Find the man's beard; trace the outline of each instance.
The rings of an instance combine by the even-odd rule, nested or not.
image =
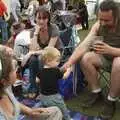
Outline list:
[[[111,25],[102,25],[104,29],[109,29],[107,30],[112,29],[115,28]]]

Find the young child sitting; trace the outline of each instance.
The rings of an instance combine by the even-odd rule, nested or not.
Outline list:
[[[61,110],[63,114],[64,118],[64,120],[70,120],[70,116],[69,116],[67,108],[61,95],[59,94],[58,89],[58,80],[63,78],[64,79],[68,77],[71,71],[70,67],[65,73],[58,68],[58,64],[59,66],[61,56],[59,51],[56,48],[52,47],[46,47],[43,51],[43,53],[42,58],[41,58],[44,65],[43,69],[41,69],[41,72],[40,70],[37,76],[40,80],[40,87],[41,95],[39,96],[40,100],[45,107],[52,106],[58,106]]]

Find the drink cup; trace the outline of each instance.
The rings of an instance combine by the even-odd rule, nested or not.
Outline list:
[[[92,43],[90,47],[90,51],[91,50],[95,49],[92,47],[97,44],[101,44],[102,43],[104,39],[103,40],[103,36],[95,36],[91,39],[93,39]]]
[[[99,44],[103,42],[103,36],[96,36],[94,37],[93,46],[95,44]]]

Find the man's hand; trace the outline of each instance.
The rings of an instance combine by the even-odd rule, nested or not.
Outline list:
[[[67,69],[71,67],[71,64],[67,61],[61,68],[62,71],[66,71]]]
[[[32,111],[31,116],[35,116],[35,117],[39,116],[43,113],[47,113],[48,115],[49,111],[45,108],[33,108]]]
[[[64,74],[63,79],[67,79],[70,75],[70,74],[72,71],[72,67],[68,67],[70,68],[67,68]]]
[[[93,50],[98,54],[106,54],[111,55],[111,53],[112,47],[109,45],[103,42],[98,42],[93,45]]]

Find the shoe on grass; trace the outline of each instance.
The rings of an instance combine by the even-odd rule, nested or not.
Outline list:
[[[105,100],[105,101],[102,112],[100,114],[100,118],[102,118],[104,120],[110,120],[113,116],[115,112],[116,108],[115,102],[107,100]]]
[[[93,93],[91,92],[88,96],[86,100],[84,100],[84,103],[80,106],[88,108],[86,107],[92,107],[92,105],[93,105],[98,101],[102,99],[103,97],[101,92],[97,93]]]

